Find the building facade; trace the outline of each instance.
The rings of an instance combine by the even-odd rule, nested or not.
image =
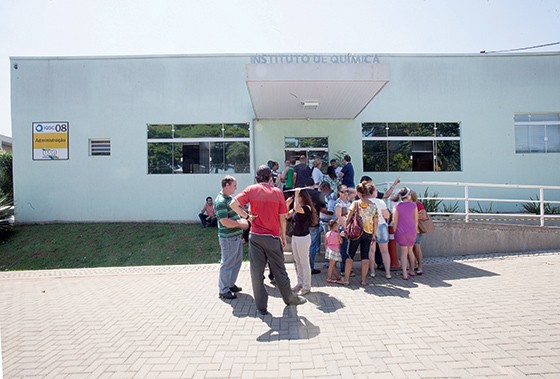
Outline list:
[[[225,173],[236,176],[240,188],[253,183],[255,168],[271,159],[279,162],[281,170],[285,159],[304,155],[326,161],[350,154],[357,178],[366,173],[377,183],[393,181],[397,176],[403,181],[431,181],[560,185],[560,53],[493,55],[282,54],[109,57],[11,58],[12,116],[15,209],[17,222],[124,221],[195,221],[206,196],[216,196]]]

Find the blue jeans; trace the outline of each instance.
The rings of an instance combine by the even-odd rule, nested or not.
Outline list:
[[[243,254],[243,244],[242,235],[231,237],[219,237],[219,241],[221,249],[221,257],[219,273],[219,289],[220,293],[225,293],[231,290],[229,288],[234,286],[238,276],[241,267]]]
[[[309,254],[310,266],[312,270],[316,267],[314,267],[315,256],[319,251],[320,253],[321,241],[321,233],[322,229],[319,225],[315,227],[309,227],[309,231],[311,236],[311,244],[309,250]]]
[[[217,226],[217,218],[215,217],[211,217],[208,221],[207,219],[207,215],[202,213],[199,213],[199,218],[201,222],[201,224],[205,229],[207,226],[208,225],[213,226]]]

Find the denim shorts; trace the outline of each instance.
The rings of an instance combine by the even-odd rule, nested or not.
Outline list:
[[[376,236],[376,242],[382,244],[384,244],[389,242],[389,238],[388,225],[386,224],[380,224],[377,229]]]
[[[415,244],[418,244],[418,246],[421,242],[422,238],[422,234],[418,233],[417,234],[417,235],[416,239]]]

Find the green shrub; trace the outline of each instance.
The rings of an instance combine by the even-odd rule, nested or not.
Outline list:
[[[527,213],[531,213],[535,214],[540,215],[540,199],[538,195],[536,195],[534,200],[531,196],[530,198],[531,202],[523,203],[522,206]],[[544,214],[560,214],[560,207],[555,207],[548,203],[544,203]]]
[[[426,210],[426,212],[430,213],[431,212],[438,212],[438,210],[442,202],[442,200],[434,199],[425,199],[433,197],[437,198],[440,195],[436,192],[434,192],[431,196],[429,193],[429,188],[426,188],[424,191],[421,202],[424,206]]]
[[[493,204],[491,201],[488,206],[484,207],[477,201],[477,207],[475,208],[469,208],[469,212],[472,213],[494,213],[493,208]]]
[[[2,151],[0,154],[0,190],[3,195],[7,197],[9,201],[13,201],[13,158],[11,152]]]
[[[13,208],[12,199],[5,195],[0,197],[0,237],[5,236],[8,232],[12,230],[14,220],[13,215]]]
[[[457,213],[459,209],[458,201],[453,204],[443,203],[443,212],[448,213]]]

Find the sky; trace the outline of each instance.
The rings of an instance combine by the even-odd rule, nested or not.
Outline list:
[[[11,137],[10,92],[10,57],[33,56],[84,56],[228,53],[473,53],[508,50],[560,42],[560,0],[300,0],[6,0],[0,0],[0,134]],[[560,43],[552,46],[524,51],[529,52],[560,51]]]

